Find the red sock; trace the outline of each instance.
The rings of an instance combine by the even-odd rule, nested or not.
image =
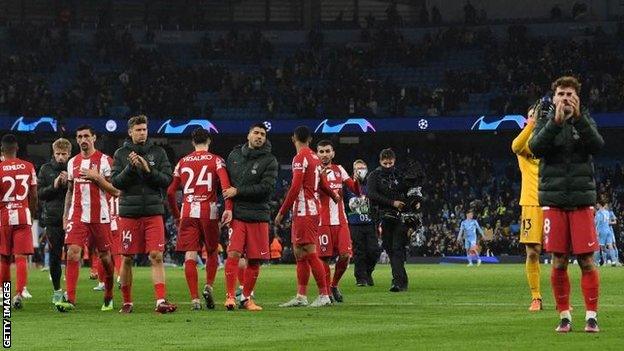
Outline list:
[[[239,285],[243,286],[244,285],[245,277],[244,273],[246,269],[247,268],[240,269],[242,268],[239,268],[237,273],[237,277]]]
[[[329,287],[331,283],[331,269],[328,261],[324,260],[322,260],[324,268],[325,274],[326,285]]]
[[[350,258],[348,257],[342,258],[341,256],[336,263],[335,268],[333,279],[331,285],[333,287],[337,287],[343,275],[346,271],[348,267]]]
[[[93,274],[99,274],[99,267],[101,262],[97,254],[93,254],[90,256],[91,262],[90,273]]]
[[[217,271],[218,265],[218,255],[216,251],[215,252],[207,257],[205,270],[206,268],[206,284],[210,286],[213,286],[215,279]]]
[[[196,260],[191,260],[189,259],[184,262],[184,270],[186,279],[190,294],[192,300],[198,298],[198,273],[196,268],[197,264]]]
[[[297,285],[297,293],[304,296],[307,295],[307,287],[309,279],[310,273],[310,265],[306,257],[301,258],[296,261]]]
[[[68,299],[70,302],[75,303],[77,282],[79,275],[79,270],[80,266],[79,261],[67,260],[66,263],[66,283]]]
[[[27,283],[28,272],[27,267],[27,257],[15,257],[16,271],[16,292],[21,293],[23,289]]]
[[[567,271],[566,269],[562,269],[552,268],[551,273],[551,283],[556,303],[557,309],[559,312],[569,310],[570,287],[570,283]]]
[[[120,274],[121,265],[122,259],[122,255],[115,255],[113,256],[114,264],[114,271],[115,275],[119,276]]]
[[[328,289],[327,284],[325,279],[325,270],[322,262],[315,251],[314,253],[310,253],[306,256],[310,265],[312,273],[317,283],[317,286],[319,291],[319,295],[328,295]]]
[[[587,311],[597,311],[598,304],[599,290],[599,273],[597,269],[594,269],[590,271],[582,271],[581,284],[585,305]]]
[[[132,303],[132,285],[131,283],[127,285],[122,285],[121,287],[123,302],[124,304],[128,303]]]
[[[2,256],[0,259],[0,278],[1,278],[3,282],[10,282],[11,280],[11,264],[10,257],[6,256]]]
[[[163,283],[158,283],[154,284],[155,297],[158,301],[159,300],[165,299],[166,293],[166,289],[164,281]]]
[[[249,298],[255,286],[257,279],[259,275],[260,267],[257,263],[252,264],[248,263],[247,267],[245,270],[245,278],[243,286],[243,293],[244,297]]]
[[[103,261],[100,259],[98,259],[98,263],[96,267],[98,274],[98,281],[101,282],[105,282],[106,276],[107,273],[106,273]]]
[[[238,266],[240,258],[236,257],[228,257],[225,264],[225,270],[226,290],[227,296],[232,298],[235,296],[236,280],[240,270]]]
[[[111,260],[109,260],[107,264],[102,261],[101,267],[102,265],[102,270],[104,277],[100,279],[100,281],[104,280],[104,300],[108,300],[113,298],[113,290],[115,274],[115,266],[111,256]]]

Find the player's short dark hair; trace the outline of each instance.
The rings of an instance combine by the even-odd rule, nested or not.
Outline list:
[[[267,126],[263,123],[258,122],[260,123],[256,123],[252,124],[249,128],[249,131],[253,130],[254,128],[258,128],[262,129],[266,132],[268,132],[268,130]]]
[[[598,205],[599,203],[601,207],[602,206],[604,207],[607,203],[608,202],[604,199],[600,199],[598,202]]]
[[[6,134],[1,138],[0,142],[0,146],[2,149],[2,151],[12,151],[16,149],[18,145],[17,138],[12,134]]]
[[[312,138],[311,130],[306,126],[299,126],[295,128],[294,132],[294,136],[297,141],[305,143],[310,141]]]
[[[380,160],[387,160],[396,159],[396,156],[394,152],[391,148],[388,148],[384,149],[380,152],[379,157]]]
[[[570,76],[562,76],[554,81],[551,86],[553,93],[555,92],[558,87],[566,88],[570,87],[574,89],[575,90],[577,95],[580,94],[581,88],[581,84],[576,77]]]
[[[80,132],[78,131],[89,130],[90,134],[92,135],[96,135],[95,129],[91,126],[87,124],[82,124],[84,125],[80,125],[76,130],[76,133]]]
[[[205,129],[201,127],[197,127],[199,128],[194,129],[192,133],[192,139],[193,143],[198,144],[204,144],[208,143],[209,140],[211,140],[210,133]]]
[[[136,116],[130,117],[127,123],[128,125],[128,129],[132,129],[134,126],[142,124],[146,124],[148,123],[148,119],[147,116],[143,115],[138,115]]]
[[[333,144],[330,140],[326,139],[322,140],[317,143],[317,148],[320,147],[331,146],[333,150],[334,149],[334,145]]]

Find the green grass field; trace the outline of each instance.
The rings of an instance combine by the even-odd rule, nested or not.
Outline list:
[[[458,265],[408,265],[410,291],[398,294],[388,292],[390,273],[388,265],[377,266],[375,287],[355,287],[352,266],[341,282],[345,303],[320,309],[306,308],[282,309],[276,306],[291,297],[295,290],[295,266],[274,265],[262,268],[257,287],[257,302],[266,309],[258,314],[241,310],[227,313],[222,306],[223,270],[219,270],[216,288],[219,304],[216,309],[191,312],[187,289],[182,269],[171,268],[167,270],[168,295],[179,307],[176,313],[169,315],[154,314],[153,292],[148,268],[136,269],[134,287],[135,311],[130,315],[99,311],[102,293],[92,291],[95,282],[88,280],[88,270],[82,269],[79,285],[77,310],[65,314],[57,313],[50,302],[51,285],[46,272],[34,271],[30,273],[28,288],[35,298],[25,301],[24,310],[12,312],[12,343],[15,350],[144,350],[167,349],[188,350],[298,350],[306,349],[327,350],[436,350],[579,349],[590,347],[601,350],[622,350],[624,298],[621,293],[624,282],[624,269],[608,267],[601,268],[602,283],[599,318],[601,333],[592,335],[581,332],[584,325],[584,308],[580,291],[578,267],[571,267],[573,306],[573,333],[558,336],[554,331],[557,320],[548,279],[550,267],[543,267],[542,282],[546,310],[533,314],[528,313],[529,296],[522,265],[489,265],[470,268]],[[115,290],[116,311],[120,306],[120,292]],[[310,302],[316,295],[316,287],[311,285]]]

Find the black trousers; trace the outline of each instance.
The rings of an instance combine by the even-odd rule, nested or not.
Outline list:
[[[61,259],[64,247],[65,233],[64,229],[60,226],[48,226],[45,228],[46,236],[49,245],[50,263],[49,261],[50,269],[50,274],[53,286],[55,290],[60,290],[61,287],[60,282],[62,274]]]
[[[383,247],[389,257],[393,276],[392,285],[398,286],[400,288],[408,288],[408,277],[405,269],[406,255],[406,246],[408,242],[407,233],[407,228],[399,219],[383,219],[381,224],[382,228],[382,233]]]
[[[376,233],[376,229],[374,224],[365,224],[361,225],[350,225],[350,229],[353,247],[354,274],[357,283],[369,283],[369,277],[371,277],[380,254],[380,250]]]

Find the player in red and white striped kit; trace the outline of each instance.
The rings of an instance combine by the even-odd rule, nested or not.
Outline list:
[[[218,182],[223,190],[230,187],[230,182],[224,161],[221,157],[209,152],[210,136],[208,131],[202,128],[196,128],[192,134],[192,141],[195,151],[180,159],[174,170],[172,182],[167,191],[167,198],[172,214],[178,225],[178,234],[176,251],[185,251],[185,260],[184,265],[186,280],[190,291],[192,311],[201,309],[198,294],[197,254],[205,247],[207,251],[206,276],[206,283],[203,290],[203,295],[208,309],[214,309],[213,286],[218,266],[217,250],[220,236],[219,213],[217,202]],[[225,200],[225,210],[222,216],[222,224],[228,224],[232,218],[232,200]],[[176,200],[176,191],[183,184],[183,193],[181,214]]]
[[[111,231],[111,253],[114,265],[114,274],[115,274],[117,283],[120,284],[120,280],[123,255],[122,256],[121,243],[121,239],[119,235],[118,225],[119,219],[119,197],[115,196],[109,196],[109,204]]]
[[[279,306],[288,307],[307,306],[307,283],[311,269],[319,290],[319,297],[309,306],[318,307],[332,304],[329,295],[329,290],[326,283],[324,266],[317,253],[316,246],[319,222],[320,206],[318,195],[319,188],[333,198],[336,202],[340,201],[340,197],[330,189],[326,182],[322,181],[319,174],[319,168],[320,162],[317,155],[308,147],[312,139],[310,130],[306,126],[296,127],[292,139],[298,154],[293,158],[292,167],[293,176],[291,186],[275,220],[275,225],[279,226],[284,216],[292,208],[292,224],[291,233],[297,265],[298,292],[294,298]]]
[[[341,278],[348,267],[352,251],[351,236],[343,201],[334,202],[331,197],[324,193],[319,193],[321,205],[321,211],[318,238],[319,257],[323,260],[324,264],[327,283],[335,302],[343,302],[343,298],[338,286]],[[321,140],[317,145],[317,154],[321,162],[321,177],[325,179],[332,190],[342,196],[344,184],[358,197],[360,193],[358,183],[352,179],[343,167],[332,163],[335,153],[332,142],[328,140]],[[337,256],[334,274],[332,280],[329,262]]]
[[[0,142],[2,157],[0,164],[0,275],[3,282],[10,282],[11,278],[10,268],[11,264],[11,256],[14,256],[16,265],[16,294],[13,299],[13,307],[17,309],[22,308],[22,292],[27,282],[27,256],[34,253],[31,229],[32,221],[31,215],[37,209],[37,178],[33,165],[16,157],[18,146],[16,136],[9,134],[3,136]]]
[[[104,279],[105,287],[104,302],[101,311],[109,311],[113,309],[113,283],[114,267],[111,256],[111,234],[109,196],[118,196],[119,192],[110,182],[112,163],[112,158],[95,149],[96,134],[92,127],[85,125],[78,128],[76,132],[76,139],[81,152],[68,161],[68,190],[66,195],[64,221],[66,232],[65,243],[68,247],[66,269],[67,299],[55,305],[60,312],[66,312],[75,308],[76,288],[79,275],[81,251],[85,243],[93,243],[98,252],[105,275]]]

